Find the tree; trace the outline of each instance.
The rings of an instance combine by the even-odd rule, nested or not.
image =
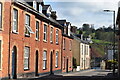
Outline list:
[[[90,27],[89,28],[89,24],[83,24],[82,30],[85,31],[89,31]]]

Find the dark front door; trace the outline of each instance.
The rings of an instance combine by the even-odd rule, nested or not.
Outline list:
[[[15,46],[14,45],[12,52],[12,78],[15,79],[17,78],[17,74],[16,76],[17,68],[16,70],[17,66],[16,63],[17,65],[17,50]]]
[[[52,57],[53,53],[51,50],[50,57],[50,74],[53,74],[52,70],[53,64],[52,66],[53,62],[53,57],[52,59],[53,55]]]
[[[67,58],[66,65],[66,71],[68,74],[68,60]]]
[[[38,76],[38,51],[36,51],[36,61],[35,65],[36,63],[35,68],[35,75]]]

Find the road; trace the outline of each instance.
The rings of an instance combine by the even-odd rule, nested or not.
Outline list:
[[[88,70],[76,72],[65,74],[62,75],[64,76],[106,76],[111,73],[113,72],[109,70],[108,70],[94,69],[90,69],[92,70]]]
[[[30,80],[88,80],[86,79],[91,80],[119,80],[117,77],[112,75],[112,71],[108,70],[94,69],[88,69],[90,70],[86,70],[77,72],[73,72],[60,74],[56,74],[49,76],[50,75],[43,77],[36,78],[32,79],[27,79]]]

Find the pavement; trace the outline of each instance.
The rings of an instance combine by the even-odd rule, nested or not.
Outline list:
[[[30,78],[28,79],[29,78],[25,79],[16,79],[19,80],[88,80],[86,79],[91,80],[119,80],[118,76],[117,78],[117,73],[114,77],[111,70],[107,70],[95,69],[89,69],[87,70],[79,71],[75,72],[65,73],[60,73],[52,75],[43,76],[43,77]]]

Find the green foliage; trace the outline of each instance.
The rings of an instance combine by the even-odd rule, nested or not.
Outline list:
[[[114,60],[110,60],[106,61],[107,65],[106,64],[107,68],[108,69],[112,69],[113,67],[113,63],[115,65],[115,69],[118,69],[118,61]]]
[[[78,30],[82,30],[83,36],[84,38],[88,38],[89,36],[90,35],[92,39],[93,43],[93,44],[90,45],[101,55],[104,55],[105,51],[104,52],[105,45],[110,45],[111,44],[112,45],[114,41],[114,31],[112,27],[111,26],[107,27],[104,26],[99,28],[95,30],[94,28],[95,27],[88,24],[83,24],[82,28]],[[118,36],[115,37],[116,44],[119,44],[117,43],[118,41]]]
[[[115,60],[109,60],[106,62],[113,63],[117,63],[115,64],[119,63]]]
[[[95,32],[95,30],[92,26],[91,28],[89,24],[83,24],[82,30],[85,32],[83,33],[84,35],[83,34],[84,38],[86,38],[91,34]]]
[[[93,43],[101,44],[103,45],[110,44],[114,44],[112,42],[100,40],[96,39],[92,39]]]
[[[108,32],[96,31],[95,35],[95,39],[97,39],[107,41],[113,42],[114,37],[113,39],[114,36],[114,33],[112,32]]]
[[[95,51],[101,56],[105,55],[104,54],[104,45],[98,44],[90,44],[91,47],[94,48]]]

